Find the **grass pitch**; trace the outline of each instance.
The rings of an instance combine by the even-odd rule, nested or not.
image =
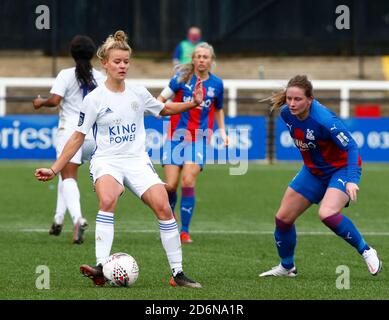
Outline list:
[[[320,221],[317,215],[317,206],[314,206],[297,221],[297,236],[296,263],[299,273],[297,278],[259,278],[257,274],[277,264],[278,260],[273,240],[274,216],[286,186],[301,166],[297,164],[282,164],[272,165],[250,164],[247,174],[240,176],[230,176],[228,167],[208,165],[198,179],[196,191],[196,206],[191,228],[194,244],[183,245],[184,269],[187,274],[203,284],[203,290],[193,290],[182,288],[173,288],[168,285],[169,267],[159,237],[158,224],[152,212],[138,199],[128,191],[121,198],[115,214],[115,237],[112,252],[127,252],[134,256],[140,266],[140,275],[136,283],[130,288],[93,287],[92,282],[79,273],[79,265],[83,263],[95,264],[94,239],[95,216],[98,209],[96,197],[92,190],[87,164],[80,168],[79,183],[83,213],[91,225],[86,233],[86,242],[82,245],[71,245],[72,225],[69,215],[66,216],[63,233],[58,237],[48,236],[48,229],[52,221],[56,200],[56,182],[40,183],[33,178],[34,169],[48,164],[40,162],[4,162],[0,163],[0,250],[1,254],[0,299],[70,299],[181,300],[192,299],[206,300],[313,299],[317,300],[336,299],[389,299],[389,278],[384,263],[389,261],[388,194],[389,167],[384,165],[364,165],[358,203],[353,203],[343,213],[350,217],[362,232],[367,242],[376,248],[384,262],[383,270],[376,278],[370,275],[363,260],[352,247],[330,232]],[[36,284],[41,274],[36,267],[46,265],[50,272],[50,289],[37,289]],[[335,272],[341,264],[349,269],[350,289],[338,289],[336,284],[342,274]]]

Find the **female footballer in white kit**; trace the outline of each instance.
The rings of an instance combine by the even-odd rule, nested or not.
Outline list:
[[[108,37],[97,53],[107,74],[107,80],[84,98],[80,113],[78,127],[65,146],[61,155],[50,168],[41,168],[36,170],[35,175],[38,180],[43,181],[51,180],[66,164],[82,144],[88,131],[92,128],[96,143],[96,148],[91,159],[90,169],[99,203],[99,211],[96,218],[96,266],[80,265],[80,272],[92,279],[95,285],[102,285],[106,282],[102,270],[102,266],[110,255],[114,234],[114,213],[117,202],[126,187],[130,189],[152,209],[158,219],[160,228],[160,237],[168,259],[172,274],[169,285],[196,288],[202,287],[199,283],[190,279],[183,273],[181,244],[177,224],[170,207],[167,193],[163,184],[154,169],[148,155],[145,150],[145,142],[146,134],[144,126],[144,113],[149,112],[156,116],[164,116],[180,113],[199,106],[203,100],[203,91],[201,81],[197,81],[192,102],[163,104],[153,97],[144,87],[129,86],[125,81],[130,61],[131,49],[127,42],[127,35],[121,30]]]
[[[61,103],[60,108],[58,130],[56,137],[56,153],[58,158],[62,151],[67,141],[77,127],[78,120],[79,116],[80,106],[85,96],[105,80],[105,76],[91,66],[91,60],[96,51],[95,45],[92,39],[86,36],[80,35],[76,35],[72,40],[70,44],[70,52],[77,66],[61,70],[57,76],[50,91],[51,95],[47,100],[39,97],[33,100],[34,109],[39,109],[42,107],[56,107]],[[88,225],[86,220],[82,216],[80,200],[80,194],[77,183],[77,175],[78,167],[85,161],[89,160],[92,152],[95,148],[95,142],[90,130],[86,137],[82,146],[69,161],[61,171],[58,182],[57,203],[54,220],[49,231],[50,235],[58,236],[62,230],[66,210],[68,210],[72,218],[74,227],[72,241],[76,244],[81,244],[84,240],[84,232]]]

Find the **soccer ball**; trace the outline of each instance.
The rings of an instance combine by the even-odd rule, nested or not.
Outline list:
[[[135,259],[131,256],[126,253],[120,253],[115,253],[108,257],[107,261],[103,266],[103,273],[108,282],[111,286],[120,287],[127,287],[135,283],[138,277],[139,273],[139,268]]]

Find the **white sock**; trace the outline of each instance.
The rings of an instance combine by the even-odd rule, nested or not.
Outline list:
[[[180,237],[176,220],[174,219],[163,221],[159,219],[160,233],[161,241],[166,253],[170,267],[174,277],[178,273],[183,271],[182,266],[182,254]]]
[[[99,211],[96,217],[95,241],[96,259],[96,265],[100,264],[104,264],[107,258],[109,257],[113,241],[114,235],[114,213],[109,212]]]
[[[66,206],[63,195],[63,187],[62,180],[61,176],[58,177],[57,194],[57,201],[55,214],[54,218],[54,222],[57,224],[63,224],[64,219],[67,207]]]
[[[66,178],[68,179],[64,179],[62,183],[63,187],[63,196],[67,207],[71,216],[74,225],[77,223],[78,219],[82,217],[81,212],[80,198],[80,194],[76,180],[72,178]]]

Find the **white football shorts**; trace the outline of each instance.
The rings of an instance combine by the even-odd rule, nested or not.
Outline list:
[[[95,184],[98,178],[104,175],[110,175],[122,185],[131,190],[134,194],[140,198],[147,189],[156,184],[164,184],[158,176],[147,153],[146,153],[138,158],[110,158],[106,157],[92,158],[90,165],[90,175],[93,182]]]
[[[96,145],[92,135],[87,134],[85,138],[84,142],[82,146],[72,158],[69,162],[76,164],[82,164],[86,161],[90,160],[92,152],[94,151]],[[67,142],[69,138],[70,138],[74,131],[62,130],[58,132],[56,139],[56,154],[58,158]]]

